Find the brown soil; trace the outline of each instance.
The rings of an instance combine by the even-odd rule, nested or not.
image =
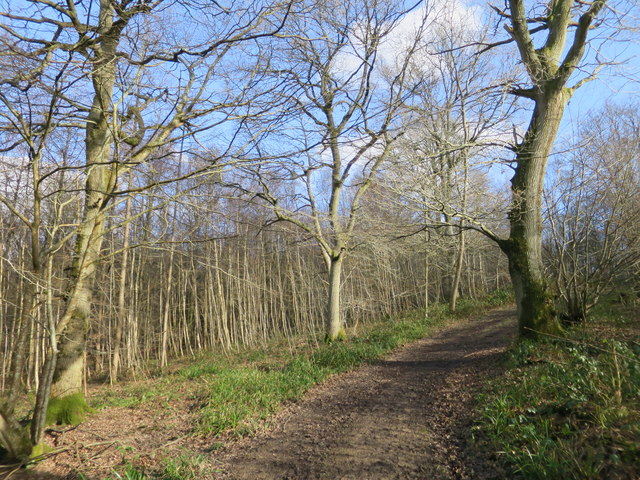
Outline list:
[[[222,448],[214,449],[222,439],[201,439],[190,435],[196,399],[167,400],[162,403],[134,408],[109,408],[95,415],[75,429],[49,433],[48,441],[55,447],[68,449],[28,471],[13,472],[11,479],[103,479],[127,462],[149,471],[156,470],[163,458],[175,458],[184,453],[204,455],[205,460],[190,478],[239,479],[497,479],[506,477],[491,457],[471,447],[473,395],[486,379],[500,372],[499,357],[515,335],[514,311],[502,309],[442,330],[435,336],[407,345],[382,361],[333,378],[312,390],[297,404],[292,405],[270,420],[262,432],[253,437],[236,440],[227,438]]]
[[[499,357],[515,334],[514,313],[510,310],[499,310],[481,318],[443,330],[435,336],[409,345],[382,361],[341,376],[317,388],[300,403],[283,415],[275,427],[261,435],[236,445],[224,455],[221,478],[258,480],[265,479],[473,479],[505,478],[504,474],[490,457],[470,449],[473,394],[488,377],[499,372]]]

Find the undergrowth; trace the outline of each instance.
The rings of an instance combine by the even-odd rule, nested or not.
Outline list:
[[[198,480],[204,477],[206,473],[211,473],[205,466],[204,456],[185,453],[174,458],[164,459],[162,469],[158,472],[153,474],[149,474],[130,463],[126,463],[119,471],[113,471],[113,475],[103,480],[149,480],[153,479],[162,480]],[[90,480],[85,476],[80,474],[79,480]]]
[[[67,425],[78,425],[83,421],[86,415],[90,410],[85,400],[84,395],[80,394],[73,394],[62,397],[54,397],[50,399],[46,416],[46,425],[53,425],[58,424]]]
[[[601,314],[585,324],[568,329],[565,338],[551,338],[537,342],[521,341],[509,351],[506,375],[496,378],[480,400],[481,420],[477,428],[487,439],[516,477],[531,479],[640,479],[640,347],[636,322],[635,336],[629,335],[631,318]]]

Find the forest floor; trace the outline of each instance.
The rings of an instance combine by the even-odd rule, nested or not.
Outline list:
[[[516,336],[515,312],[503,308],[444,328],[432,336],[406,345],[383,359],[344,374],[336,375],[306,393],[300,401],[291,404],[267,421],[263,428],[250,437],[224,436],[213,439],[195,436],[191,433],[198,399],[190,395],[142,405],[136,408],[110,407],[96,413],[78,427],[49,431],[49,442],[57,449],[66,449],[27,472],[15,472],[10,478],[59,479],[83,478],[89,480],[115,478],[113,472],[128,462],[153,472],[159,463],[169,458],[176,475],[159,478],[268,479],[490,479],[506,478],[497,462],[472,441],[475,394],[486,380],[502,372],[500,357]],[[175,459],[185,459],[181,466]]]

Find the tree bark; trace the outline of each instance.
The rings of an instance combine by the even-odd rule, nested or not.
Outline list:
[[[552,85],[538,96],[532,119],[523,142],[517,147],[516,158],[517,166],[512,182],[512,205],[509,213],[510,225],[510,238],[500,244],[509,261],[509,269],[516,299],[520,332],[521,336],[534,336],[540,333],[558,333],[561,328],[555,312],[553,297],[544,276],[542,253],[542,197],[547,160],[553,146],[565,107],[571,95],[570,90]]]
[[[17,323],[18,334],[13,347],[13,357],[10,365],[11,367],[9,374],[7,403],[12,413],[17,396],[23,389],[23,371],[26,363],[28,342],[27,340],[32,320],[32,316],[36,301],[36,291],[33,278],[28,277],[25,281],[20,314]]]
[[[344,255],[332,256],[329,263],[329,278],[328,293],[327,316],[327,341],[343,340],[345,337],[345,332],[341,312],[341,274]]]
[[[455,268],[450,300],[449,301],[449,310],[453,313],[456,309],[459,294],[465,250],[465,234],[462,229],[459,234],[459,243],[455,263]]]
[[[126,309],[126,299],[125,292],[127,279],[130,239],[131,221],[130,222],[132,206],[131,195],[126,199],[125,212],[125,224],[123,234],[123,244],[122,261],[120,271],[120,277],[118,287],[118,298],[116,326],[112,359],[110,373],[110,384],[117,382],[121,361],[122,338],[124,329],[128,319],[128,313]],[[133,184],[133,169],[129,175],[129,185]]]
[[[6,460],[20,460],[29,456],[32,450],[32,445],[25,429],[22,427],[13,414],[14,407],[3,402],[0,405],[0,444],[8,453],[4,455]]]
[[[117,174],[117,165],[112,163],[113,132],[110,123],[115,76],[115,57],[119,34],[113,31],[112,7],[110,0],[100,0],[100,47],[93,59],[92,81],[94,90],[92,107],[87,119],[85,131],[86,165],[87,176],[85,190],[85,202],[82,220],[77,235],[73,262],[71,268],[71,291],[67,301],[66,311],[59,327],[60,345],[58,359],[53,377],[52,396],[65,396],[82,392],[83,359],[92,300],[92,285],[103,240],[105,216],[105,210],[115,187]]]
[[[455,270],[452,289],[452,292],[449,304],[449,308],[451,312],[455,312],[459,294],[465,251],[465,232],[463,228],[465,220],[461,219],[459,225],[458,249],[455,264]],[[467,207],[467,195],[469,175],[469,167],[468,156],[466,150],[462,156],[464,163],[463,192],[462,190],[462,211],[466,211]],[[465,134],[465,138],[468,136],[466,132],[467,131],[466,124],[464,126]]]

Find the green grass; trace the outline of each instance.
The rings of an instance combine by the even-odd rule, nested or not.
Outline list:
[[[172,401],[186,396],[197,400],[202,407],[195,430],[204,434],[216,434],[230,429],[241,435],[253,431],[257,425],[274,412],[285,402],[297,399],[307,390],[330,375],[346,371],[375,360],[401,345],[425,336],[431,330],[448,321],[469,316],[511,300],[508,292],[498,291],[482,301],[460,300],[456,314],[449,314],[446,306],[441,304],[432,305],[427,319],[422,311],[408,312],[395,318],[387,318],[359,327],[357,334],[351,332],[346,340],[325,345],[320,334],[312,338],[276,339],[264,346],[245,349],[223,355],[213,352],[202,354],[164,376],[140,382],[119,385],[94,397],[91,405],[97,408],[116,407],[135,408],[145,404],[169,405]]]
[[[126,463],[122,468],[113,471],[112,475],[102,480],[198,480],[212,471],[207,467],[205,457],[188,453],[183,453],[174,458],[170,458],[164,459],[162,469],[158,472],[154,474],[148,474],[143,470],[130,463]],[[84,475],[80,473],[79,480],[90,480]]]
[[[628,316],[591,319],[587,324],[569,329],[564,339],[554,338],[536,342],[522,341],[510,350],[506,375],[496,379],[479,402],[482,416],[478,429],[517,477],[531,479],[631,479],[640,477],[640,367],[640,347],[637,336],[630,335]]]
[[[198,371],[198,379],[208,385],[207,397],[202,408],[196,429],[200,433],[214,435],[227,431],[242,435],[250,433],[285,403],[299,398],[311,387],[331,375],[347,371],[366,363],[374,361],[401,345],[423,337],[436,327],[454,318],[463,318],[511,299],[500,292],[498,300],[494,297],[482,302],[474,301],[461,302],[459,311],[449,315],[445,306],[437,305],[432,308],[427,319],[422,311],[414,311],[393,319],[382,320],[361,330],[357,335],[351,335],[344,341],[327,344],[317,341],[308,343],[288,354],[275,357],[251,354],[253,358],[265,359],[255,362],[228,363],[225,367],[214,363],[186,367],[177,374],[195,379]]]
[[[481,301],[461,301],[456,314],[449,314],[446,305],[432,305],[427,319],[422,311],[414,311],[359,327],[357,334],[351,331],[346,340],[327,344],[322,341],[322,333],[312,338],[275,339],[264,346],[245,349],[223,355],[213,352],[205,353],[178,367],[174,367],[171,374],[143,382],[119,386],[112,391],[103,394],[92,404],[102,407],[114,406],[135,408],[144,404],[172,406],[173,399],[190,398],[199,406],[193,433],[211,436],[225,434],[241,436],[253,433],[273,414],[288,402],[298,399],[308,390],[331,375],[347,371],[380,358],[399,346],[430,334],[433,330],[449,322],[479,314],[488,309],[509,301],[511,297],[501,291]],[[181,456],[165,462],[164,466],[153,471],[153,478],[172,480],[198,478],[199,464],[196,457]],[[127,465],[115,478],[143,480],[151,477]]]
[[[211,473],[205,471],[205,458],[200,455],[194,455],[187,453],[185,453],[171,459],[165,459],[164,464],[164,468],[160,477],[163,480],[198,480],[204,477],[204,473]]]
[[[162,394],[165,389],[157,385],[150,385],[148,381],[143,383],[135,383],[125,384],[121,387],[112,388],[104,391],[98,395],[93,397],[91,403],[94,408],[99,409],[107,407],[116,407],[135,408],[148,402],[157,399]]]
[[[424,320],[424,316],[415,313],[398,321],[385,321],[346,340],[329,344],[320,343],[317,349],[308,344],[294,353],[279,357],[275,363],[272,358],[268,363],[261,362],[216,368],[212,365],[198,370],[201,374],[199,378],[209,384],[207,401],[201,411],[197,427],[198,432],[206,434],[218,434],[229,429],[240,435],[252,432],[266,418],[278,410],[283,403],[300,398],[309,388],[331,375],[349,370],[378,358],[403,343],[419,338],[424,335],[429,327],[442,322],[436,319]],[[179,372],[180,375],[194,375],[194,367],[188,367],[188,371]]]

